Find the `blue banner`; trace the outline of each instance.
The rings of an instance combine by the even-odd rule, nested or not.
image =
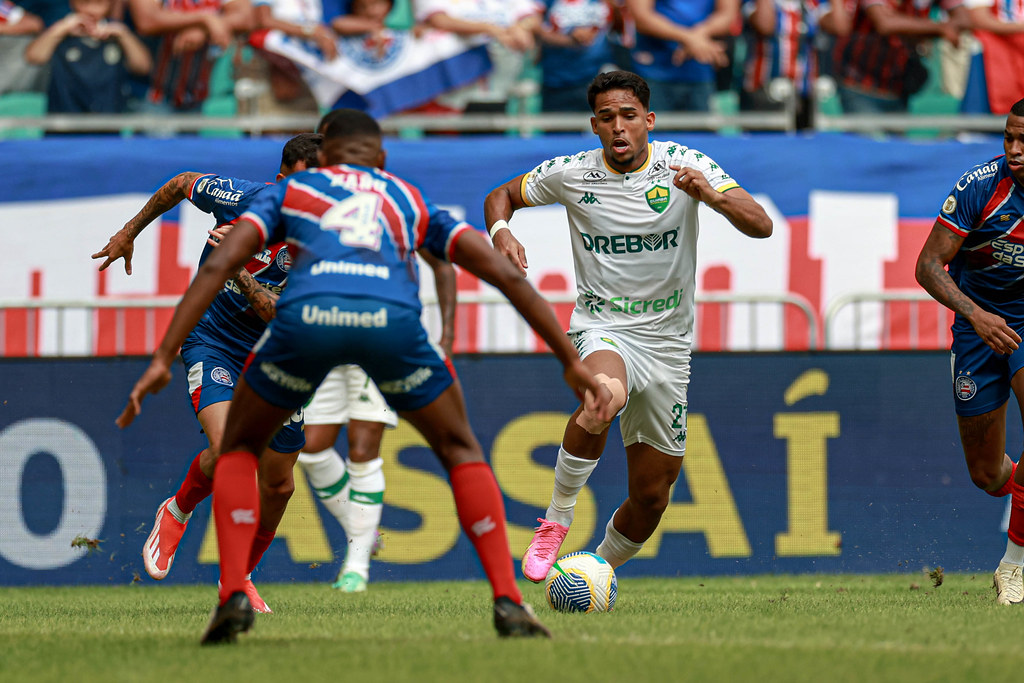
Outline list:
[[[952,406],[947,354],[935,353],[878,353],[698,354],[690,387],[687,450],[684,467],[661,525],[639,556],[620,569],[623,577],[798,572],[899,572],[941,566],[947,571],[990,570],[1005,548],[1004,521],[1008,499],[995,500],[972,486],[961,454]],[[97,584],[146,580],[140,553],[159,504],[176,490],[192,457],[205,443],[191,410],[180,365],[169,388],[146,401],[141,417],[123,432],[113,422],[145,362],[139,359],[89,360],[3,361],[3,404],[0,425],[0,584]],[[512,552],[518,559],[550,497],[556,451],[575,400],[561,383],[558,362],[543,356],[465,356],[456,359],[472,423],[504,491]],[[383,522],[384,549],[371,567],[371,580],[458,579],[482,576],[472,548],[459,529],[445,475],[416,433],[405,422],[385,435],[383,451],[387,484]],[[346,541],[338,523],[314,500],[301,476],[279,534],[257,572],[258,581],[330,581],[338,570]],[[626,496],[624,451],[615,426],[605,454],[578,502],[576,519],[563,550],[595,549],[611,514]],[[216,581],[216,549],[206,501],[194,514],[167,582]],[[1021,452],[1020,427],[1012,430],[1007,452]]]
[[[846,134],[720,136],[712,134],[663,132],[656,129],[651,138],[678,141],[711,156],[750,192],[770,196],[784,216],[808,215],[808,190],[893,193],[898,197],[900,217],[934,217],[953,184],[965,170],[1003,153],[999,137],[978,138],[971,142],[939,141],[924,143],[902,140],[874,140]],[[14,171],[0,187],[0,202],[40,200],[143,192],[149,193],[181,171],[209,172],[254,180],[273,179],[278,170],[283,139],[268,138],[233,140],[198,138],[151,139],[147,138],[102,139],[63,137],[32,141],[6,141],[0,144],[0,164]],[[552,135],[528,139],[486,136],[436,137],[416,141],[387,139],[387,169],[419,185],[436,204],[464,206],[470,223],[483,225],[482,204],[486,192],[547,159],[600,146],[595,135]]]

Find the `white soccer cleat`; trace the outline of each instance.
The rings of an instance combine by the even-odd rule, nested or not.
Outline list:
[[[1024,578],[1022,578],[1022,566],[1001,561],[993,574],[993,584],[997,592],[997,604],[1004,605],[1012,605],[1024,602]]]
[[[187,521],[183,523],[178,521],[166,510],[173,497],[164,501],[157,510],[154,527],[145,544],[143,551],[144,565],[148,574],[155,580],[161,580],[166,577],[171,567],[178,546],[187,526]]]

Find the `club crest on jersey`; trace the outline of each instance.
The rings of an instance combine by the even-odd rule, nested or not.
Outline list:
[[[217,366],[211,372],[211,379],[220,384],[227,386],[233,386],[233,383],[230,372],[224,368]]]
[[[966,401],[971,399],[977,394],[977,385],[971,377],[964,375],[959,375],[955,381],[955,394],[958,399],[962,401]]]
[[[290,253],[287,247],[282,247],[277,253],[275,259],[277,267],[284,272],[288,272],[290,269],[292,261]]]
[[[668,205],[669,201],[669,191],[667,187],[659,185],[655,185],[645,193],[645,198],[650,208],[659,214],[664,212]]]
[[[956,209],[957,205],[956,199],[953,195],[949,195],[944,202],[941,209],[943,213],[948,214],[953,214]]]

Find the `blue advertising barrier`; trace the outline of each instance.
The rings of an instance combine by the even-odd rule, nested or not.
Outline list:
[[[623,577],[797,572],[898,572],[940,566],[947,571],[990,570],[1005,548],[1003,519],[1008,503],[985,495],[970,483],[956,433],[946,353],[700,354],[693,362],[685,465],[660,527],[639,556],[620,569]],[[146,401],[138,421],[122,432],[113,422],[146,361],[139,359],[5,361],[0,365],[0,472],[0,585],[127,583],[145,577],[140,552],[158,505],[177,488],[194,453],[204,445],[186,395],[184,372],[177,366],[171,386]],[[552,356],[488,356],[459,357],[455,362],[466,393],[470,419],[504,492],[513,555],[521,554],[550,497],[554,460],[565,422],[575,403]],[[383,527],[385,546],[372,568],[372,580],[463,579],[483,576],[470,545],[460,530],[444,473],[411,428],[405,422],[385,436],[383,451],[387,481]],[[301,476],[279,534],[258,569],[258,581],[332,581],[346,544],[338,523],[316,502]],[[615,426],[605,454],[578,503],[576,518],[563,550],[594,549],[611,514],[626,495],[624,452]],[[216,581],[216,546],[205,501],[193,517],[167,582]],[[1020,452],[1019,428],[1011,435],[1008,453]]]
[[[809,190],[895,193],[901,217],[934,217],[950,189],[964,171],[1002,153],[1001,138],[993,137],[968,142],[940,141],[925,143],[901,140],[873,140],[854,135],[834,134],[803,135],[767,134],[725,137],[707,133],[675,132],[655,130],[651,139],[675,140],[708,154],[751,192],[770,196],[784,216],[807,216]],[[149,139],[145,138],[105,139],[65,137],[27,141],[9,140],[0,145],[0,166],[13,170],[0,186],[0,203],[152,192],[180,171],[200,171],[254,180],[273,179],[278,170],[283,139],[222,140],[199,138]],[[550,158],[599,147],[596,135],[551,135],[532,139],[493,136],[439,137],[413,141],[387,139],[387,169],[419,185],[434,203],[465,207],[467,221],[483,226],[482,205],[487,191]]]

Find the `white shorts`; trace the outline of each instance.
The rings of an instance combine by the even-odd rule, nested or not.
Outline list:
[[[351,420],[358,420],[381,423],[393,428],[397,426],[398,416],[388,405],[376,386],[358,365],[340,365],[331,370],[316,391],[312,399],[303,411],[305,424],[310,425],[337,424],[346,424]]]
[[[627,403],[620,413],[620,427],[625,447],[637,443],[645,443],[665,453],[682,457],[685,453],[687,404],[690,352],[646,341],[634,334],[602,329],[590,329],[569,335],[582,360],[598,350],[609,350],[619,355],[624,361],[627,378]]]

